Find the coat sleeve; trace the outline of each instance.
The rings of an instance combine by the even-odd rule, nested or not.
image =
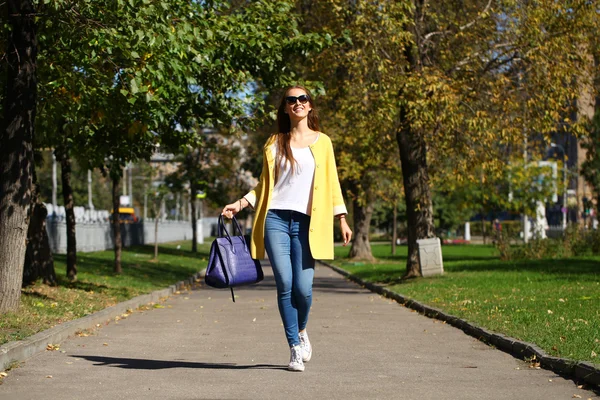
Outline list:
[[[330,141],[330,143],[328,154],[328,172],[329,186],[331,189],[332,196],[333,214],[335,216],[343,214],[347,214],[347,211],[342,194],[341,186],[339,180],[333,147]]]
[[[243,196],[249,203],[254,210],[256,203],[257,197],[262,191],[262,187],[264,183],[265,177],[265,173],[268,169],[267,161],[265,156],[263,156],[263,164],[261,173],[258,184],[249,192]]]

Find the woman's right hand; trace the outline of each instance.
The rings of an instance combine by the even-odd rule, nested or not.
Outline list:
[[[232,203],[227,205],[223,208],[222,213],[223,216],[230,219],[245,208],[252,205],[249,202],[246,198],[242,198]]]
[[[236,202],[227,205],[223,208],[222,213],[223,216],[230,219],[234,216],[241,211],[241,206],[240,201],[234,201]]]

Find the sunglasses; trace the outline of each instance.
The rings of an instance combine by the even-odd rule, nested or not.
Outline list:
[[[308,95],[304,94],[303,95],[297,96],[287,96],[285,99],[288,105],[294,105],[298,100],[301,104],[305,104],[309,101],[310,97]]]

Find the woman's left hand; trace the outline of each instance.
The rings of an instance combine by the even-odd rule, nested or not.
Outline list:
[[[352,231],[346,221],[346,218],[341,218],[340,221],[340,226],[343,242],[344,240],[343,246],[345,246],[349,243],[350,243],[352,236]]]

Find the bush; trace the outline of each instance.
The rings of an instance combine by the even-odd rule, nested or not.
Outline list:
[[[576,256],[591,255],[600,255],[600,232],[597,230],[591,230],[583,229],[576,225],[574,225],[567,228],[566,233],[564,238],[565,246],[567,246],[571,249],[572,255]]]
[[[566,230],[562,238],[554,239],[532,239],[526,244],[510,246],[508,236],[503,232],[495,246],[500,254],[501,259],[505,260],[552,259],[563,258],[575,256],[600,255],[600,231],[596,230],[586,230],[577,225],[571,225]]]
[[[501,226],[501,231],[502,235],[507,235],[507,237],[513,239],[517,239],[520,237],[521,227],[521,221],[506,220],[500,222]],[[481,221],[471,221],[470,226],[471,236],[483,236],[482,227]],[[487,237],[492,237],[494,234],[493,223],[490,221],[485,221],[485,229]]]

